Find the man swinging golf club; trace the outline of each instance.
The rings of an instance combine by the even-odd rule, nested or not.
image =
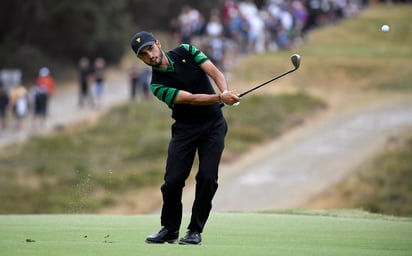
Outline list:
[[[161,228],[159,232],[146,238],[146,243],[177,243],[182,217],[182,192],[193,164],[196,152],[198,153],[199,165],[196,180],[195,198],[193,203],[191,217],[186,235],[179,240],[179,244],[189,244],[200,245],[202,241],[201,236],[212,207],[212,201],[218,186],[218,167],[224,147],[224,139],[228,128],[219,104],[233,105],[241,100],[238,94],[229,90],[224,76],[208,58],[205,54],[192,45],[183,44],[174,49],[167,52],[163,51],[160,42],[150,33],[143,31],[134,35],[131,40],[131,48],[140,60],[152,67],[152,79],[150,87],[153,94],[167,105],[172,111],[172,117],[175,121],[172,127],[172,135],[169,145],[164,179],[164,183],[161,187],[163,202],[161,213]],[[216,93],[208,77],[212,78],[221,93]]]

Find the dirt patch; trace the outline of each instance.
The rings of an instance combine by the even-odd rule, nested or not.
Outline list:
[[[220,186],[214,202],[215,211],[252,210],[261,210],[281,208],[297,208],[308,206],[307,202],[320,195],[329,188],[338,184],[347,177],[353,175],[358,166],[378,152],[392,134],[397,134],[407,127],[412,127],[412,111],[411,96],[396,94],[387,94],[383,95],[378,92],[372,92],[359,95],[340,94],[340,98],[336,94],[331,97],[336,100],[331,102],[329,110],[298,128],[289,132],[277,140],[266,144],[241,157],[235,163],[221,167],[221,173]],[[190,204],[192,192],[186,199],[186,210],[190,210]],[[317,207],[322,209],[322,202],[318,201]]]

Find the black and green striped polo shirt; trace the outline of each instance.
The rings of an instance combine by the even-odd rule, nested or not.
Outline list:
[[[176,98],[180,90],[188,91],[193,94],[215,94],[214,89],[206,73],[199,66],[209,59],[208,57],[194,46],[186,44],[183,44],[178,47],[165,53],[171,65],[170,67],[164,68],[152,68],[152,74],[151,91],[158,99],[166,103],[172,110],[172,116],[175,120],[188,121],[207,121],[218,117],[222,115],[221,109],[218,104],[203,106],[184,104],[176,104]]]

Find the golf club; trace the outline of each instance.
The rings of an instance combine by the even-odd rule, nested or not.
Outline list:
[[[300,55],[296,54],[293,54],[291,57],[291,61],[294,67],[294,68],[287,71],[269,80],[250,89],[249,90],[242,93],[238,96],[240,97],[244,96],[257,89],[284,76],[295,71],[299,68],[300,64]],[[219,105],[222,107],[225,105],[223,104]]]

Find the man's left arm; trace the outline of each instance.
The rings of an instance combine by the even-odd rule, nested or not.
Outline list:
[[[224,75],[209,59],[199,66],[214,80],[214,81],[216,85],[219,89],[222,94],[221,95],[221,103],[223,103],[231,105],[237,102],[239,102],[240,98],[239,98],[237,93],[233,91],[229,91],[227,83]]]
[[[224,75],[209,59],[199,66],[214,80],[214,81],[216,85],[222,93],[226,91],[228,91],[228,86]]]

